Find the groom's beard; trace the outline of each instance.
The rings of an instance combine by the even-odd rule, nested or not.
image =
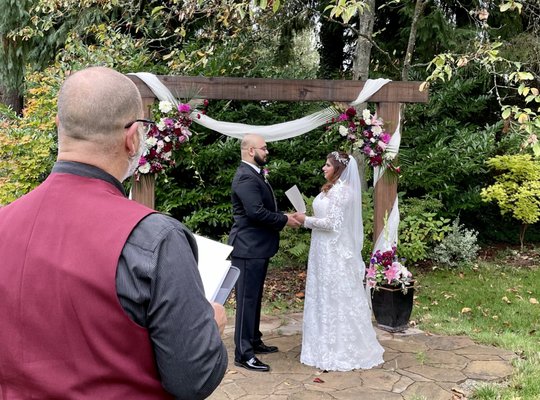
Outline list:
[[[145,147],[145,140],[144,133],[140,130],[138,130],[140,140],[138,149],[135,155],[131,157],[129,157],[128,164],[128,169],[125,175],[123,180],[125,180],[133,175],[139,165],[139,161],[144,151]]]
[[[263,158],[262,158],[257,154],[254,155],[254,160],[259,167],[262,167],[266,165],[268,161],[267,162],[267,157]]]

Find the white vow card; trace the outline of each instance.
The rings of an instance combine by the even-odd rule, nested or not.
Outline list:
[[[301,193],[296,185],[295,185],[289,189],[285,192],[286,195],[297,212],[304,213],[306,212],[306,206],[303,198]]]

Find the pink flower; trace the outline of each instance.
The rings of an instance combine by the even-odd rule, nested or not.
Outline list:
[[[389,133],[384,133],[382,134],[381,134],[380,138],[384,143],[388,144],[391,138],[391,135],[387,134]]]
[[[384,271],[384,272],[385,277],[390,285],[392,282],[392,280],[396,279],[399,273],[400,269],[399,266],[397,269],[395,265],[396,264],[398,263],[393,263],[392,266]]]
[[[181,113],[189,113],[191,110],[191,106],[188,104],[180,103],[178,106],[178,111]]]

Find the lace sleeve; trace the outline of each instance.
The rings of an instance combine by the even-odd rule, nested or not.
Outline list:
[[[328,191],[328,198],[329,202],[326,216],[322,218],[313,217],[307,216],[304,222],[304,227],[311,229],[315,229],[338,232],[343,224],[345,207],[349,198],[349,194],[345,185],[338,183]]]

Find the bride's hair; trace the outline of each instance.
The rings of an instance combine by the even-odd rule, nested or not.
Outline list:
[[[321,190],[324,192],[328,192],[339,178],[347,166],[349,162],[349,155],[342,151],[333,151],[327,155],[327,159],[333,167],[334,169],[332,176],[330,176],[326,183],[322,186]]]

